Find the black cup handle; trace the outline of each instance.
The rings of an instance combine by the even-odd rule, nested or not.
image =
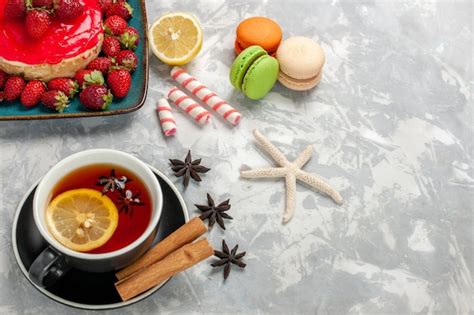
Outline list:
[[[32,264],[29,269],[29,276],[32,281],[37,285],[41,287],[48,287],[54,284],[70,270],[71,268],[62,255],[53,248],[49,246],[36,258]]]

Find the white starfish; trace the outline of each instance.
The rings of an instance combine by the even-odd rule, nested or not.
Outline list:
[[[241,170],[240,177],[247,178],[271,178],[284,177],[286,182],[286,206],[283,218],[283,223],[287,223],[293,217],[295,210],[296,180],[299,180],[311,187],[329,196],[339,205],[344,202],[340,194],[325,181],[300,169],[308,162],[312,155],[313,149],[311,145],[307,147],[297,158],[293,163],[289,162],[281,152],[266,138],[257,130],[254,130],[253,133],[259,145],[266,152],[278,163],[280,167],[267,168],[254,170]]]

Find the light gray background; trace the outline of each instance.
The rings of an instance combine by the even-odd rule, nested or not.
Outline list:
[[[177,276],[156,294],[141,303],[110,313],[125,314],[162,313],[303,313],[336,314],[351,313],[398,314],[419,313],[464,314],[472,312],[473,228],[473,111],[471,93],[472,81],[472,4],[466,2],[428,1],[369,1],[359,4],[343,1],[148,1],[149,20],[153,21],[165,12],[182,10],[194,13],[202,23],[205,39],[201,53],[188,67],[189,71],[235,105],[243,114],[242,123],[233,129],[217,117],[209,126],[201,129],[180,113],[175,113],[179,131],[174,138],[164,139],[154,111],[155,103],[171,85],[168,68],[151,56],[151,76],[147,101],[140,111],[125,116],[61,121],[0,122],[1,177],[2,181],[0,235],[0,313],[71,314],[80,312],[47,299],[28,283],[15,263],[11,247],[11,224],[15,208],[25,190],[60,159],[84,149],[106,147],[130,152],[170,175],[167,158],[183,158],[189,147],[211,170],[200,185],[192,184],[184,194],[191,215],[195,215],[193,203],[203,203],[208,190],[219,200],[230,197],[234,219],[225,233],[216,228],[208,236],[217,247],[224,235],[230,245],[238,243],[247,251],[245,272],[232,272],[227,282],[223,284],[221,271],[212,271],[208,261]],[[321,44],[327,55],[324,77],[319,87],[310,92],[296,93],[277,85],[267,97],[258,102],[249,101],[231,87],[227,79],[233,56],[234,29],[239,21],[253,15],[266,15],[282,24],[285,37],[300,35],[312,37]],[[340,208],[326,198],[299,185],[296,215],[288,225],[281,225],[284,196],[283,180],[239,180],[238,170],[244,163],[256,168],[272,163],[256,147],[250,130],[259,127],[291,160],[308,144],[314,144],[315,155],[305,168],[309,172],[322,175],[338,188],[346,202]]]

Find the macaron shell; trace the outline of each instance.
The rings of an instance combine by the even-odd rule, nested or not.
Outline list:
[[[288,76],[295,79],[308,79],[317,76],[321,71],[325,62],[325,55],[323,50],[320,45],[310,38],[302,37],[292,37],[284,41],[283,42],[278,49],[277,54],[277,58],[280,64],[280,69]]]
[[[236,33],[237,37],[236,52],[238,53],[237,45],[244,49],[250,46],[259,45],[270,54],[275,53],[281,43],[282,37],[282,28],[274,21],[265,17],[252,17],[241,22],[237,28]]]
[[[242,90],[246,96],[251,99],[256,100],[262,98],[268,94],[275,84],[277,80],[279,71],[279,67],[278,62],[275,58],[268,55],[263,55],[256,60],[248,70],[244,78],[242,85]]]
[[[237,40],[235,40],[234,47],[234,48],[236,55],[238,55],[244,50],[240,45]]]
[[[251,66],[258,58],[267,54],[263,48],[256,46],[251,46],[243,51],[234,61],[231,68],[230,77],[230,81],[233,86],[238,89],[242,91],[242,82],[244,81],[244,77]]]
[[[281,84],[289,89],[296,91],[306,91],[311,89],[318,85],[321,80],[323,72],[322,70],[317,76],[309,79],[295,79],[288,76],[281,71],[279,73],[278,80]]]
[[[234,48],[236,55],[238,55],[245,49],[241,47],[237,40],[236,40],[234,44]],[[269,55],[276,58],[276,51],[272,51],[274,52],[267,52]]]

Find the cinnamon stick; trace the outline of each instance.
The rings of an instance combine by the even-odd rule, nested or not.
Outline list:
[[[207,238],[194,243],[188,244],[183,246],[177,250],[170,254],[160,261],[135,273],[129,277],[116,283],[115,286],[119,294],[123,301],[126,301],[136,296],[157,285],[172,276],[184,270],[213,255],[214,251],[207,240]]]
[[[117,272],[116,276],[119,281],[131,275],[135,272],[152,264],[162,259],[177,249],[184,245],[192,242],[207,231],[207,227],[198,216],[189,221],[164,239],[151,249],[135,262],[123,269]]]

